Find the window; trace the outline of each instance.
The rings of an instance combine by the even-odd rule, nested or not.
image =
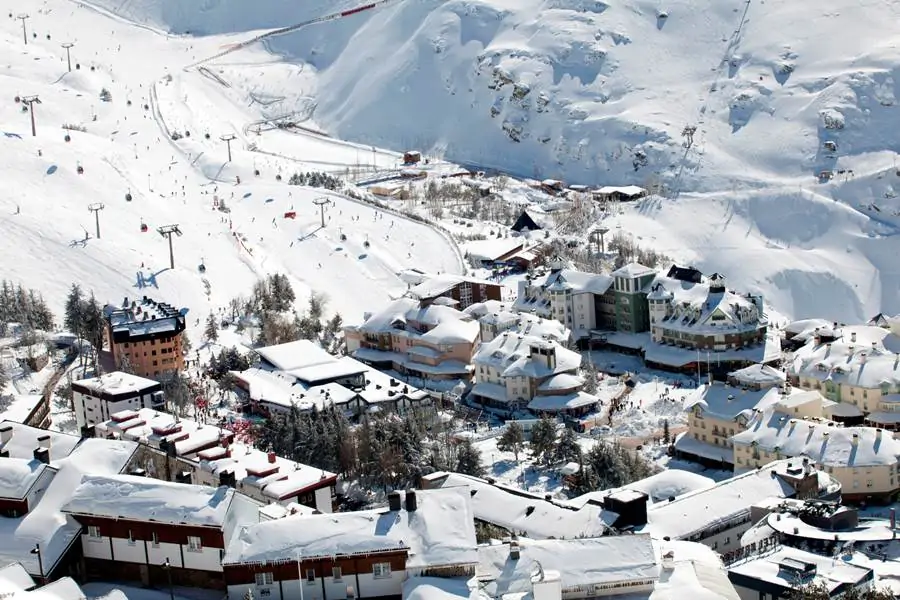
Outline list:
[[[375,579],[384,578],[390,578],[391,572],[390,563],[382,562],[384,563],[377,563],[373,564],[373,575]]]
[[[87,527],[87,533],[88,537],[95,538],[101,538],[101,532],[99,526],[94,526],[92,525]]]
[[[316,577],[315,570],[313,569],[307,569],[306,572],[306,578],[307,582],[311,584],[315,582]]]
[[[272,572],[265,572],[263,573],[256,573],[255,576],[256,586],[266,586],[273,585],[274,580]]]
[[[188,536],[187,538],[188,550],[194,552],[202,552],[202,545],[201,538],[196,536]]]
[[[333,567],[332,570],[332,577],[334,581],[341,581],[342,577],[342,572],[340,567]]]
[[[159,546],[159,540],[158,533],[153,531],[152,536],[152,541],[151,539],[152,546],[157,547]]]

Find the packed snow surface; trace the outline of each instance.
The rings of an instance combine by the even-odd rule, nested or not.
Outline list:
[[[206,85],[255,106],[266,119],[285,116],[343,138],[401,150],[414,147],[432,155],[530,177],[609,186],[663,184],[663,196],[646,199],[610,219],[647,245],[708,272],[725,272],[737,288],[762,291],[783,314],[858,320],[884,310],[900,311],[900,274],[893,259],[900,205],[897,196],[895,111],[899,63],[895,55],[897,3],[882,1],[829,0],[811,7],[799,2],[749,0],[673,0],[664,6],[643,0],[610,3],[599,0],[430,0],[422,2],[401,2],[302,29],[210,62]],[[287,9],[276,0],[185,3],[175,0],[95,0],[99,6],[142,24],[174,34],[170,46],[193,42],[176,66],[216,54],[222,42],[242,41],[259,32],[353,7],[354,0],[313,0]],[[179,102],[190,77],[173,71],[175,79],[162,102]],[[330,163],[334,144],[318,138],[312,159]],[[359,151],[357,162],[388,164],[396,158]],[[260,143],[276,154],[291,134],[280,133]],[[205,103],[195,101],[178,115],[208,113]],[[218,115],[224,103],[212,98],[208,106]]]

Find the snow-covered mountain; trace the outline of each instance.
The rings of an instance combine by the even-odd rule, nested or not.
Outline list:
[[[895,165],[896,21],[900,7],[886,0],[827,0],[814,6],[781,0],[619,0],[399,0],[348,17],[310,26],[208,63],[202,71],[181,68],[259,33],[358,6],[357,0],[311,0],[287,4],[279,0],[91,0],[91,4],[48,0],[27,24],[40,34],[21,57],[20,22],[11,17],[0,28],[4,47],[14,48],[3,89],[84,97],[54,114],[53,128],[70,118],[87,122],[96,110],[101,141],[78,150],[57,143],[61,157],[99,161],[90,174],[110,161],[108,184],[83,191],[84,179],[64,183],[71,198],[79,193],[78,222],[90,223],[84,203],[109,193],[116,202],[127,187],[179,192],[178,185],[166,182],[168,165],[193,186],[202,186],[203,176],[227,180],[241,174],[249,199],[272,196],[282,212],[284,187],[272,184],[272,173],[314,168],[339,172],[356,163],[395,164],[396,155],[369,147],[416,148],[460,162],[501,169],[524,176],[552,177],[589,184],[661,183],[666,192],[625,211],[610,223],[683,263],[727,274],[736,288],[760,291],[785,315],[859,320],[881,311],[900,312],[900,274],[895,259],[900,207],[894,190],[900,183]],[[298,278],[340,297],[347,289],[312,270],[318,259],[289,263],[283,241],[269,249],[265,270],[294,269]],[[260,138],[254,132],[261,119],[284,117],[366,146],[278,131]],[[98,70],[62,76],[64,57],[56,43],[41,39],[45,30],[77,39],[75,54],[94,61]],[[394,248],[383,276],[398,263],[450,270],[453,250],[445,246],[437,265]],[[35,165],[9,165],[32,177],[48,163],[34,158],[36,140],[14,141]],[[227,165],[219,134],[235,133],[237,148],[258,150]],[[125,116],[153,155],[130,156]],[[135,97],[133,109],[95,101],[104,84],[119,98]],[[0,124],[21,123],[20,105],[0,104]],[[41,232],[36,224],[9,243],[30,249]],[[193,137],[170,145],[161,131],[194,131]],[[234,280],[255,278],[257,267],[235,267]],[[155,80],[156,110],[140,112]],[[247,220],[273,209],[263,202],[240,217]],[[2,0],[4,13],[17,13],[11,0]],[[253,231],[266,245],[275,234]],[[197,215],[216,224],[217,212]],[[360,283],[373,279],[369,271],[360,271]],[[272,227],[269,212],[257,220]],[[44,187],[49,177],[27,181]],[[37,76],[42,90],[28,88]],[[39,113],[58,109],[46,102]]]

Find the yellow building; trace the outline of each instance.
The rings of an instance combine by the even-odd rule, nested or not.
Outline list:
[[[900,442],[879,428],[863,427],[845,427],[822,418],[796,417],[785,411],[785,405],[776,402],[756,414],[745,431],[732,436],[735,469],[754,469],[780,459],[804,456],[811,458],[842,485],[844,499],[851,501],[885,500],[894,496],[900,487],[900,466],[897,461],[900,454]]]

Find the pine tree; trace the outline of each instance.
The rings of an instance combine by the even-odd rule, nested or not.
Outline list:
[[[553,450],[554,458],[557,462],[575,462],[580,464],[582,461],[582,451],[576,434],[573,429],[565,428],[561,434]]]
[[[515,421],[511,421],[506,425],[506,429],[497,441],[497,449],[503,452],[513,452],[517,463],[519,460],[519,453],[523,450],[525,442],[524,430],[519,423]]]
[[[585,393],[592,394],[596,394],[598,387],[598,373],[595,365],[592,359],[588,356],[584,356],[582,363],[582,369],[581,374],[585,381],[583,388],[582,388]]]
[[[83,338],[90,344],[94,351],[94,367],[96,372],[99,361],[99,355],[103,348],[103,336],[104,324],[103,311],[92,291],[90,296],[87,300],[83,302],[81,309]]]
[[[545,415],[532,427],[530,445],[533,457],[539,461],[548,459],[556,441],[556,431],[557,425],[555,420]]]
[[[218,331],[216,319],[213,313],[211,311],[207,317],[206,324],[204,334],[206,338],[209,342],[215,342],[218,338]]]
[[[83,315],[82,311],[83,305],[83,301],[82,292],[78,284],[73,284],[67,297],[65,306],[64,325],[66,329],[80,338],[83,330]]]
[[[479,477],[484,476],[484,468],[481,461],[482,459],[480,451],[475,447],[470,438],[463,438],[459,440],[457,448],[457,458],[455,471],[459,473]]]
[[[668,419],[665,419],[663,423],[663,443],[667,445],[670,444],[671,440],[670,428]]]

